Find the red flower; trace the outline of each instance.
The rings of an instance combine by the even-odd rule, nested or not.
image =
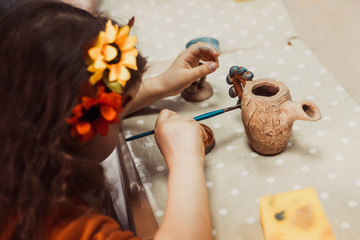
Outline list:
[[[71,135],[75,137],[79,137],[79,141],[85,142],[91,140],[97,133],[102,136],[105,136],[108,132],[108,124],[112,124],[117,123],[119,119],[119,115],[122,110],[122,97],[120,94],[113,92],[105,93],[105,89],[102,85],[99,89],[97,93],[97,98],[91,98],[85,96],[81,98],[81,103],[75,106],[72,112],[72,117],[67,119],[67,122],[72,125],[71,130]]]

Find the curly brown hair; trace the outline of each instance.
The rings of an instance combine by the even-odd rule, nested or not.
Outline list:
[[[28,1],[12,9],[0,18],[0,132],[1,136],[0,141],[0,239],[6,228],[11,235],[5,237],[13,239],[41,239],[43,234],[44,216],[56,205],[62,203],[74,206],[72,199],[79,197],[78,189],[97,190],[102,190],[105,184],[102,166],[97,163],[73,156],[64,143],[69,127],[65,120],[70,114],[73,107],[77,104],[78,92],[82,83],[89,80],[90,73],[86,71],[87,66],[84,60],[84,46],[93,41],[100,31],[105,29],[106,18],[94,16],[87,12],[63,3],[52,1]],[[145,69],[146,60],[139,54],[138,58],[138,71],[131,70],[132,77],[129,84],[140,79]]]

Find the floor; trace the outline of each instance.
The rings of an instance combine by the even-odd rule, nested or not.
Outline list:
[[[359,24],[360,22],[360,1],[356,0],[282,0],[289,13],[295,27],[301,38],[315,54],[319,59],[343,86],[348,92],[352,98],[360,104],[360,38]]]

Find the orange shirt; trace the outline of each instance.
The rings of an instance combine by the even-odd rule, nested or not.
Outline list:
[[[97,214],[88,214],[72,220],[66,218],[55,221],[45,230],[45,240],[69,240],[73,239],[80,240],[88,240],[92,239],[101,240],[139,240],[139,238],[135,237],[132,232],[126,231],[122,231],[120,227],[116,221],[109,217]]]
[[[44,229],[44,240],[140,240],[140,238],[134,236],[132,232],[122,230],[118,223],[113,219],[107,216],[101,215],[93,212],[88,206],[80,205],[79,207],[75,208],[60,206],[50,213],[46,219]],[[16,221],[15,219],[11,219],[6,225],[1,228],[0,236],[0,240],[8,240],[13,233]]]
[[[49,216],[45,224],[45,231],[44,240],[70,240],[72,239],[81,240],[140,240],[140,238],[134,236],[132,232],[122,230],[118,223],[110,217],[95,213],[86,205],[81,204],[78,209],[79,211],[61,206],[54,211]]]

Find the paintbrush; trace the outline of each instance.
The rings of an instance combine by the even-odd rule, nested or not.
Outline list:
[[[199,121],[204,120],[221,114],[239,108],[241,108],[241,103],[234,106],[221,109],[209,112],[195,117],[193,118],[197,121]],[[152,130],[127,138],[126,137],[126,141],[130,141],[147,136],[153,134],[154,134],[154,130]]]

